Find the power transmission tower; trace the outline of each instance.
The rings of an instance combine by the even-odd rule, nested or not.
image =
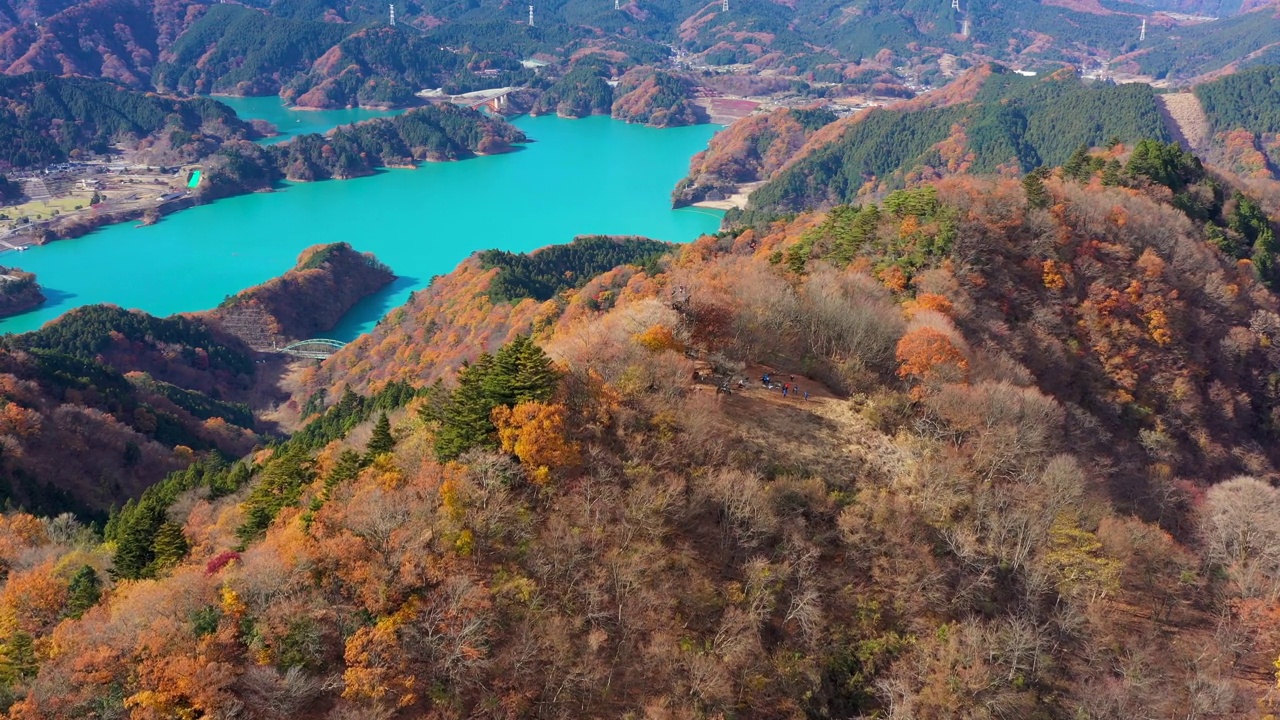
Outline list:
[[[721,11],[727,13],[729,10],[729,0],[722,0],[721,7]]]
[[[394,27],[396,23],[395,14],[394,3],[389,6],[389,24]]]
[[[1140,42],[1145,41],[1146,25],[1146,20],[1145,17],[1142,21],[1140,32]]]
[[[960,7],[959,0],[951,0],[951,9],[960,12]]]
[[[970,32],[970,20],[966,17],[962,22],[962,31],[961,33],[963,38],[968,39]]]
[[[528,5],[528,26],[533,28],[534,24],[534,9],[533,5]]]

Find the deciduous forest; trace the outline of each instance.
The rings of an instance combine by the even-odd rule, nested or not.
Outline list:
[[[651,717],[1034,718],[1241,717],[1271,712],[1280,634],[1271,609],[1280,596],[1280,491],[1275,489],[1280,402],[1273,378],[1280,328],[1271,197],[1223,179],[1176,145],[1149,139],[1072,152],[1062,166],[1013,177],[950,177],[865,202],[737,228],[678,247],[597,239],[523,256],[484,253],[435,281],[371,332],[298,379],[299,432],[235,457],[206,452],[91,528],[75,517],[9,512],[1,525],[4,700],[10,717]],[[30,437],[35,405],[12,401],[5,438]],[[36,391],[38,379],[12,374],[6,398]]]

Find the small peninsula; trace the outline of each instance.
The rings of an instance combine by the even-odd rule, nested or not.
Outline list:
[[[360,253],[344,242],[311,246],[301,253],[295,267],[283,275],[229,297],[207,315],[213,322],[254,348],[261,350],[296,340],[311,338],[332,329],[357,302],[391,283],[396,275],[370,253]]]
[[[7,268],[0,265],[0,318],[18,314],[40,305],[46,300],[37,281],[34,273],[25,272],[17,268]]]

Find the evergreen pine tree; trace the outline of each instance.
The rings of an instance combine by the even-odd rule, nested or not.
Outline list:
[[[1228,215],[1228,227],[1244,236],[1251,242],[1256,241],[1262,231],[1269,228],[1269,221],[1265,213],[1260,206],[1249,197],[1236,190],[1232,197],[1235,207]]]
[[[113,573],[116,577],[124,579],[138,579],[146,576],[155,557],[153,548],[158,530],[165,521],[165,509],[157,503],[145,498],[129,513],[123,513],[117,531],[117,547],[113,559]]]
[[[1229,235],[1216,225],[1208,222],[1205,226],[1206,241],[1215,246],[1222,252],[1232,258],[1239,259],[1241,256],[1240,248],[1233,237]]]
[[[1087,144],[1081,144],[1073,153],[1068,160],[1063,166],[1063,172],[1068,177],[1079,181],[1087,178],[1086,172],[1089,166],[1089,148]]]
[[[1043,183],[1045,173],[1042,168],[1037,168],[1023,177],[1022,184],[1029,205],[1036,208],[1043,208],[1048,206],[1050,202],[1050,197]]]
[[[176,565],[186,557],[190,550],[190,545],[184,533],[181,525],[173,522],[165,522],[158,528],[153,546],[154,561],[153,568],[158,569],[170,568]]]
[[[102,585],[97,573],[92,566],[85,565],[70,579],[64,612],[67,617],[78,618],[86,611],[100,600]]]
[[[277,456],[272,458],[262,472],[259,482],[243,503],[245,521],[237,530],[237,536],[243,541],[248,542],[266,529],[282,508],[292,505],[298,501],[303,487],[312,480],[311,461],[305,446],[291,442],[281,447]]]
[[[516,353],[517,359],[517,371],[511,380],[510,393],[514,404],[533,401],[546,401],[552,397],[560,377],[550,359],[540,347],[527,336],[522,336],[512,343],[517,345]]]
[[[554,393],[559,376],[550,359],[528,336],[519,336],[491,356],[486,353],[459,373],[459,385],[441,412],[441,425],[436,437],[435,449],[438,457],[445,461],[455,459],[468,449],[482,446],[497,447],[490,413],[499,405],[512,406],[522,402],[548,400]]]
[[[229,495],[245,485],[251,478],[252,472],[246,463],[237,463],[236,465],[215,477],[211,478],[208,484],[210,491],[211,497],[216,498]]]
[[[109,509],[107,522],[104,526],[103,533],[104,539],[109,542],[116,540],[122,515],[131,512],[134,504],[133,499],[129,499],[121,510],[113,506]]]
[[[436,438],[435,447],[437,456],[443,461],[455,459],[468,449],[485,444],[497,446],[492,437],[495,431],[490,418],[491,410],[498,404],[493,402],[486,386],[494,370],[494,357],[485,352],[474,363],[463,367],[459,374],[459,386],[452,394],[444,410],[441,426]]]
[[[1157,182],[1165,183],[1165,175],[1159,157],[1159,143],[1149,139],[1143,139],[1138,143],[1130,157],[1125,169],[1128,175],[1138,177],[1144,177]]]
[[[21,631],[14,631],[0,646],[0,684],[11,686],[23,679],[33,677],[39,668],[35,653],[33,638],[28,634]]]
[[[366,459],[371,460],[382,454],[390,453],[394,448],[396,442],[391,433],[391,428],[387,414],[383,412],[379,416],[366,447]]]
[[[1274,235],[1271,229],[1267,228],[1260,232],[1252,250],[1251,260],[1260,280],[1270,288],[1274,288],[1276,277],[1276,267],[1275,254],[1277,249]]]
[[[490,404],[490,409],[499,405],[513,406],[516,402],[514,382],[521,368],[522,356],[525,344],[531,342],[527,336],[519,336],[498,350],[493,359],[492,367],[482,381],[483,392]]]
[[[442,422],[444,415],[444,410],[448,403],[449,393],[445,388],[442,380],[437,379],[433,385],[421,392],[425,399],[419,410],[419,416],[425,423]]]
[[[348,449],[343,451],[325,479],[324,484],[326,493],[341,484],[354,480],[358,475],[363,463],[361,456],[353,450]]]
[[[1117,159],[1114,158],[1107,161],[1103,167],[1102,178],[1102,182],[1104,186],[1118,186],[1120,183],[1122,167]]]

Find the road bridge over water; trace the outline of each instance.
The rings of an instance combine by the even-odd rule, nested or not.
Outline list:
[[[520,89],[516,87],[503,87],[470,92],[458,95],[447,96],[440,90],[428,90],[420,91],[417,95],[427,100],[440,101],[446,98],[453,104],[476,109],[486,106],[491,110],[496,112],[507,104],[507,96]]]
[[[331,356],[346,345],[344,342],[330,339],[318,338],[294,342],[282,347],[273,347],[272,352],[290,355],[296,357],[316,359],[325,359]]]

